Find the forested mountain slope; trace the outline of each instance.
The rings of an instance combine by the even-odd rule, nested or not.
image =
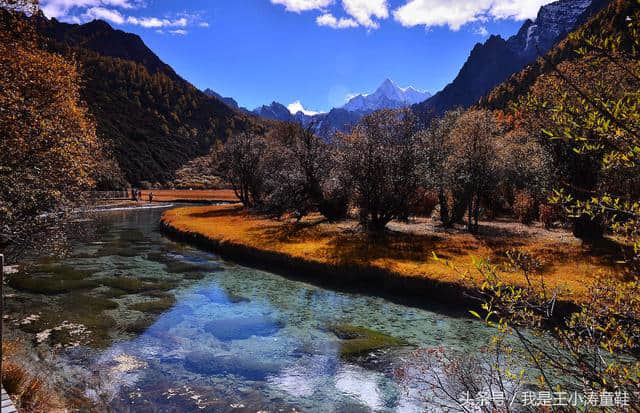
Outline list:
[[[208,96],[183,79],[169,66],[160,60],[144,43],[139,36],[114,29],[104,21],[94,21],[81,25],[61,23],[54,19],[49,20],[40,14],[31,18],[42,37],[46,47],[70,59],[75,59],[79,65],[83,81],[82,96],[95,120],[99,137],[109,143],[126,179],[132,184],[137,185],[143,181],[164,183],[173,179],[175,171],[192,159],[207,153],[216,140],[224,141],[233,134],[252,129],[263,129],[259,120],[231,108],[215,97]]]

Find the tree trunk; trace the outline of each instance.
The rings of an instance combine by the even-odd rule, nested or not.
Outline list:
[[[443,189],[440,189],[439,194],[440,215],[440,219],[441,221],[444,225],[448,225],[450,219],[449,214],[449,210],[448,201],[445,193]]]
[[[479,229],[479,224],[480,204],[480,197],[478,194],[476,197],[474,209],[474,229],[473,233],[477,233]]]
[[[473,225],[472,221],[473,213],[472,214],[473,208],[473,194],[469,199],[467,206],[467,213],[468,217],[467,222],[467,227],[468,231],[472,233],[473,231]]]

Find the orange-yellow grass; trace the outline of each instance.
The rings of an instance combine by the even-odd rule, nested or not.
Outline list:
[[[237,202],[238,200],[233,190],[229,189],[223,189],[219,190],[142,190],[141,200],[147,201],[149,192],[153,192],[154,196],[154,201],[160,201],[167,202],[179,200],[206,201]]]
[[[519,224],[511,223],[494,228],[488,223],[489,229],[482,232],[494,235],[473,236],[460,230],[446,231],[427,223],[413,230],[412,225],[392,225],[393,232],[381,237],[373,237],[356,230],[355,223],[328,224],[317,216],[307,218],[297,225],[287,221],[277,221],[248,213],[237,205],[177,208],[166,212],[163,217],[164,222],[182,232],[195,232],[217,241],[248,246],[263,250],[282,253],[305,260],[336,265],[357,265],[379,267],[401,276],[419,277],[459,284],[464,282],[462,272],[472,267],[473,258],[487,258],[497,264],[505,261],[506,251],[514,248],[528,252],[544,264],[541,273],[548,287],[559,286],[562,290],[561,299],[578,301],[586,293],[589,282],[596,274],[614,272],[615,258],[605,253],[588,251],[568,233],[560,231],[549,232],[539,228],[534,232]],[[502,276],[510,282],[521,285],[525,282],[521,274],[513,272],[502,272]],[[454,271],[442,263],[433,259],[433,253],[452,263],[462,271]],[[472,270],[472,275],[480,279],[480,274]]]
[[[3,372],[2,383],[3,386],[22,412],[27,413],[36,412],[63,413],[68,411],[65,406],[64,400],[57,394],[52,386],[46,380],[46,375],[37,373],[35,366],[27,366],[26,358],[21,356],[24,351],[24,346],[17,341],[3,340],[2,345]]]

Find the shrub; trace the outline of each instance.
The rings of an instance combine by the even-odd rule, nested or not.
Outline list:
[[[364,229],[376,232],[384,231],[387,223],[395,219],[404,219],[409,215],[411,208],[411,198],[421,186],[424,177],[420,170],[421,158],[424,154],[419,145],[419,140],[415,135],[415,119],[410,111],[381,110],[364,117],[349,136],[344,136],[341,164],[344,165],[346,180],[351,183],[353,190],[353,202],[359,210],[360,223]]]
[[[529,225],[533,222],[535,215],[535,201],[532,195],[527,191],[521,191],[517,193],[514,201],[513,210],[514,213],[520,222],[524,224]]]
[[[252,208],[262,203],[264,192],[265,171],[264,164],[264,158],[266,154],[267,144],[263,137],[252,134],[240,134],[229,139],[226,144],[221,154],[220,162],[218,166],[220,174],[230,183],[236,195],[245,207]]]
[[[556,206],[548,204],[543,204],[539,206],[539,220],[543,223],[545,228],[548,229],[552,228],[554,223],[558,219],[559,215]]]
[[[500,126],[496,121],[493,113],[486,110],[473,110],[463,113],[457,120],[449,137],[453,150],[445,165],[449,179],[449,188],[455,199],[453,216],[456,220],[462,211],[466,208],[468,218],[467,227],[469,232],[476,233],[478,229],[478,223],[480,215],[480,206],[481,200],[487,198],[498,182],[496,178],[502,175],[502,168],[498,154],[497,138],[500,132]]]
[[[428,191],[423,189],[419,189],[416,193],[412,210],[412,213],[416,215],[428,218],[432,215],[439,202],[438,194],[434,191]]]
[[[267,156],[265,179],[266,196],[263,208],[267,213],[276,216],[291,214],[299,219],[314,211],[318,211],[330,221],[336,221],[345,218],[348,206],[349,192],[341,175],[341,165],[339,164],[335,146],[327,143],[314,134],[314,123],[307,126],[292,123],[282,125],[273,132]]]

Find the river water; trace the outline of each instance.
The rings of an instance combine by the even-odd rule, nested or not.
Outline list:
[[[479,322],[398,304],[382,298],[333,291],[243,266],[166,238],[158,231],[161,209],[101,212],[94,237],[75,242],[70,256],[61,260],[41,257],[25,272],[9,279],[9,323],[32,340],[42,358],[59,376],[65,391],[73,389],[117,412],[180,412],[273,411],[348,412],[370,411],[407,412],[421,411],[424,407],[411,391],[398,384],[393,372],[415,348],[441,347],[466,352],[476,351],[488,341],[492,332]],[[352,352],[352,331],[374,332],[395,345],[380,345],[380,349]]]

